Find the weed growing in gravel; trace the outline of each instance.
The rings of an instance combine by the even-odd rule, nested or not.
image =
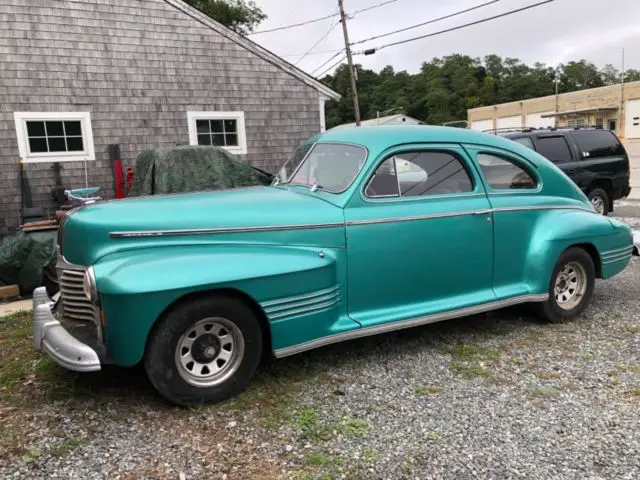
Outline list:
[[[22,459],[24,463],[31,463],[39,459],[43,454],[42,448],[33,446],[29,448],[28,449],[26,454],[22,456]]]
[[[629,391],[630,395],[638,397],[640,396],[640,387],[636,387],[634,388],[633,388]]]
[[[484,366],[488,363],[494,363],[500,360],[501,356],[501,352],[497,349],[484,347],[478,345],[466,343],[458,343],[453,345],[449,344],[442,345],[441,350],[445,353],[451,355],[452,359],[450,369],[456,374],[465,378],[486,377],[491,377],[492,373]]]
[[[640,325],[628,325],[624,327],[626,331],[633,334],[637,334],[640,333]]]
[[[537,387],[530,390],[529,393],[530,396],[536,398],[549,398],[558,394],[557,390],[551,387]]]
[[[70,453],[74,449],[87,443],[87,439],[69,438],[59,445],[52,449],[51,454],[59,458],[63,457]]]
[[[414,391],[415,395],[420,396],[434,395],[440,393],[442,388],[426,386],[418,384],[414,386]]]
[[[440,441],[442,439],[442,435],[436,431],[432,431],[427,434],[427,438],[429,441],[436,442]]]
[[[349,437],[361,437],[369,430],[370,424],[366,420],[344,417],[340,422],[336,423],[321,424],[318,417],[317,413],[313,407],[305,407],[298,412],[295,421],[297,426],[300,430],[303,438],[308,441],[321,442],[328,441],[333,434]]]

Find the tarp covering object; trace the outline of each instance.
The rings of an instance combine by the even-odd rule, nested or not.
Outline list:
[[[224,189],[258,185],[268,185],[271,181],[270,175],[252,167],[225,150],[217,147],[195,146],[177,146],[177,147],[148,149],[140,153],[136,161],[133,187],[128,196],[136,196]]]

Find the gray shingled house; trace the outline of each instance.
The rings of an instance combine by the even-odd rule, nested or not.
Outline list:
[[[223,146],[259,168],[272,172],[302,140],[324,129],[324,102],[340,96],[312,77],[258,45],[218,23],[179,0],[0,0],[0,237],[19,225],[23,194],[28,196],[27,205],[53,208],[51,189],[57,181],[52,166],[61,165],[61,183],[70,188],[99,185],[105,198],[114,195],[114,176],[109,151],[111,145],[119,145],[124,166],[132,166],[137,154],[148,147],[181,144],[214,144]],[[21,182],[20,161],[23,165]]]

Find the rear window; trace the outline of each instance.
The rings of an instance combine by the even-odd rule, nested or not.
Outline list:
[[[572,160],[571,153],[567,142],[564,136],[551,136],[549,137],[539,137],[536,142],[537,150],[543,156],[555,163],[567,162]]]
[[[585,130],[572,132],[570,134],[575,141],[579,149],[582,158],[590,158],[617,155],[625,155],[625,151],[623,147],[618,141],[614,134],[606,130]]]

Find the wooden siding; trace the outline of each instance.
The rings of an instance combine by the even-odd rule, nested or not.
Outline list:
[[[88,184],[101,186],[106,197],[113,196],[113,180],[108,154],[109,144],[120,144],[125,166],[132,166],[137,154],[145,148],[188,143],[187,111],[245,111],[248,152],[245,159],[257,167],[273,172],[300,142],[320,130],[319,91],[162,0],[0,0],[0,202],[0,237],[17,225],[20,202],[18,152],[13,111],[91,111],[96,160],[88,163]],[[53,207],[50,191],[55,182],[50,164],[30,165],[24,167],[36,206]],[[83,163],[63,163],[63,185],[70,187],[84,187]]]

